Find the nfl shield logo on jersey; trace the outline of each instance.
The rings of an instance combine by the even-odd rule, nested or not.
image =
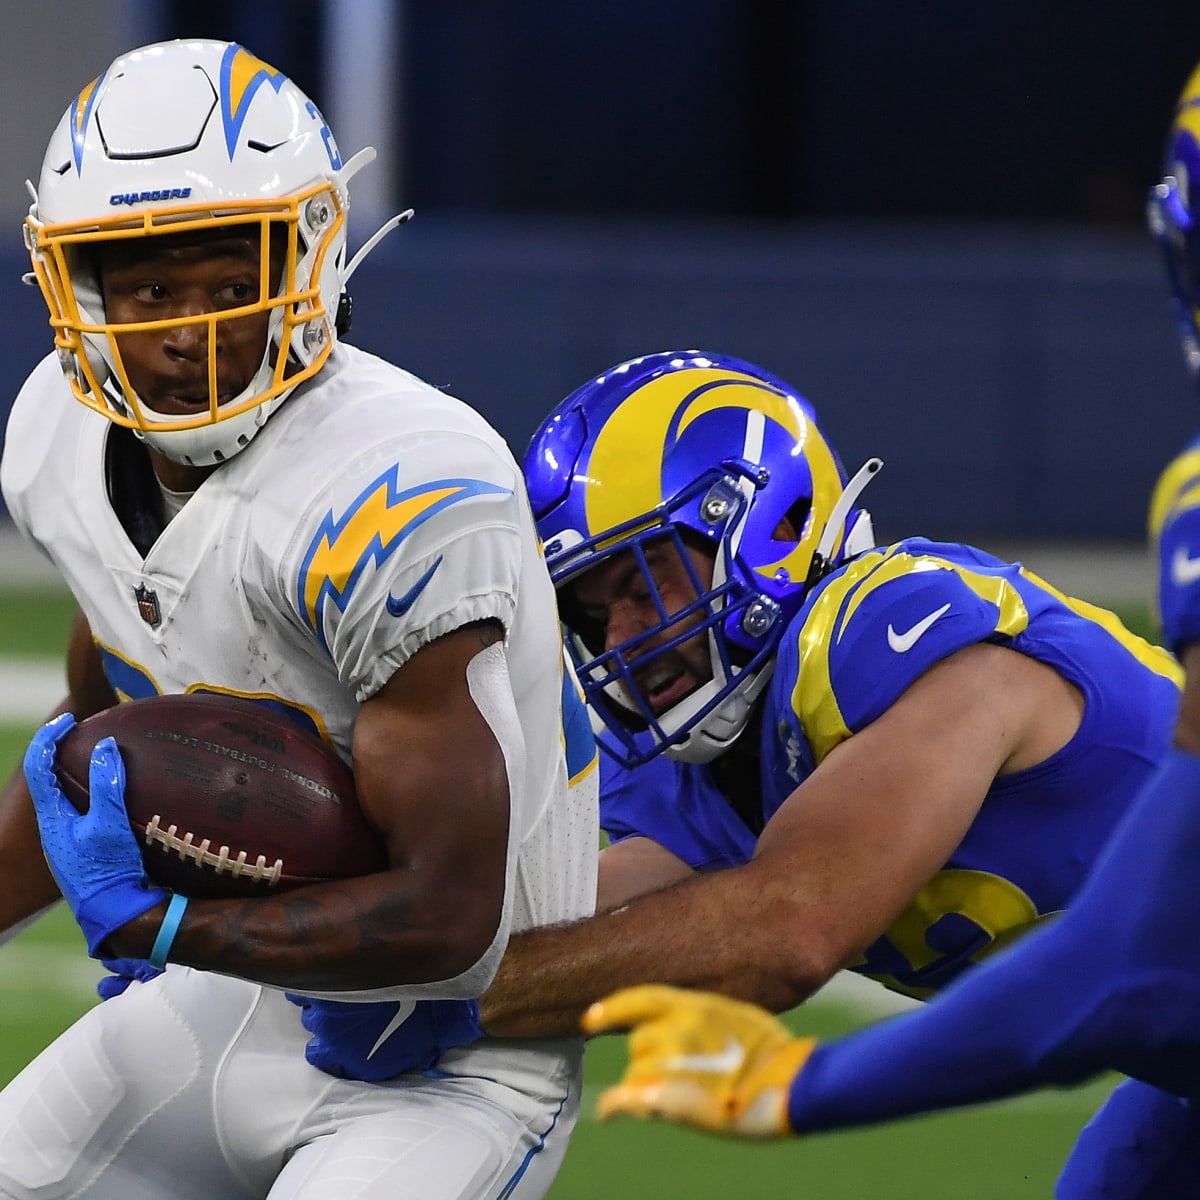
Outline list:
[[[134,590],[138,611],[143,620],[153,628],[158,626],[162,620],[157,592],[143,585],[138,585]]]

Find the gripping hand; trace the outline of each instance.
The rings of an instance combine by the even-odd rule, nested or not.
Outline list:
[[[446,1051],[481,1038],[477,1002],[457,1000],[349,1002],[313,998],[288,993],[286,998],[300,1007],[303,1027],[312,1035],[305,1048],[307,1062],[332,1076],[368,1082],[382,1081],[407,1071],[432,1069]]]
[[[641,1117],[657,1116],[711,1132],[753,1139],[790,1136],[787,1108],[790,1085],[816,1044],[815,1039],[794,1037],[775,1017],[756,1006],[706,993],[655,985],[628,988],[590,1006],[582,1021],[588,1034],[629,1028],[629,1063],[622,1081],[601,1094],[596,1108],[600,1120],[620,1113]]]
[[[124,807],[125,769],[114,741],[106,737],[95,746],[90,760],[88,813],[80,815],[61,790],[54,769],[57,744],[75,724],[72,714],[63,714],[37,731],[24,757],[24,771],[34,804],[44,852],[54,877],[86,938],[89,953],[95,958],[105,938],[137,916],[169,898],[167,892],[152,885],[146,877],[140,851]]]

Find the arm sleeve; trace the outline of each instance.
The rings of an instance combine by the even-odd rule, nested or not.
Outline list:
[[[1078,1083],[1106,1069],[1115,1069],[1180,1095],[1192,1093],[1200,1063],[1200,940],[1194,930],[1200,899],[1200,758],[1179,750],[1170,753],[1112,839],[1068,913],[963,978],[923,1008],[818,1048],[792,1083],[788,1117],[797,1133],[839,1128],[996,1099],[1039,1087]]]

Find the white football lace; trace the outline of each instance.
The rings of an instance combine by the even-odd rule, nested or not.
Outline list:
[[[233,854],[228,846],[222,845],[215,852],[210,850],[211,839],[205,838],[198,842],[190,831],[178,836],[178,825],[172,824],[163,829],[161,815],[155,814],[147,824],[144,837],[147,845],[158,845],[164,853],[175,852],[181,860],[190,860],[200,867],[212,867],[218,875],[227,873],[234,878],[242,878],[272,886],[278,883],[283,873],[283,859],[278,857],[273,864],[268,864],[266,857],[260,854],[252,862],[245,849]]]

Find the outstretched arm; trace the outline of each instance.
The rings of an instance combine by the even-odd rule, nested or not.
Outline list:
[[[837,1041],[817,1045],[792,1037],[770,1014],[716,997],[679,993],[646,997],[647,988],[619,994],[593,1007],[584,1023],[589,1032],[635,1026],[627,1078],[601,1100],[601,1112],[659,1116],[740,1136],[777,1136],[861,1125],[1000,1098],[1042,1086],[1075,1084],[1109,1068],[1121,1071],[1179,1095],[1192,1094],[1200,1062],[1200,947],[1193,932],[1200,906],[1200,757],[1177,749],[1169,755],[1111,841],[1069,912],[963,978],[924,1007]]]
[[[512,1003],[482,1003],[483,1026],[496,1036],[548,1036],[574,1033],[587,1005],[614,991],[649,982],[713,991],[782,1011],[802,1001],[873,942],[947,859],[967,831],[997,773],[1039,762],[1068,741],[1076,726],[1078,700],[1061,677],[1044,665],[999,645],[976,644],[959,651],[927,671],[881,717],[832,751],[771,818],[749,863],[696,876],[579,923],[526,931],[511,939],[501,974]]]

